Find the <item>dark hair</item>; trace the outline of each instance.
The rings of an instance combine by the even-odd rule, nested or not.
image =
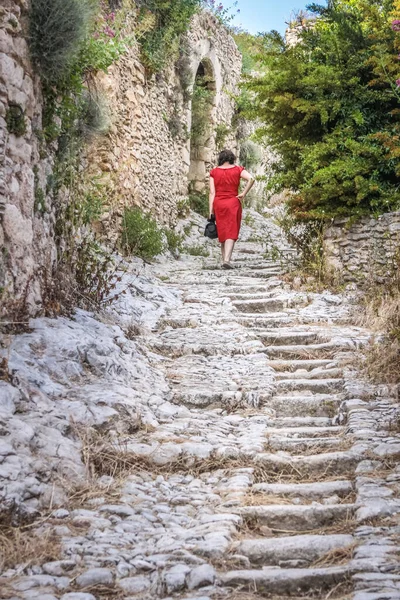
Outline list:
[[[218,166],[222,166],[223,164],[227,162],[231,164],[234,164],[236,160],[236,157],[232,151],[225,149],[219,153],[218,160]]]

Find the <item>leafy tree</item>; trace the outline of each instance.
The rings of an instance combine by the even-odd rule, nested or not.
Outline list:
[[[332,0],[324,7],[313,4],[307,8],[318,17],[306,26],[296,45],[287,45],[282,36],[274,31],[264,35],[259,60],[264,64],[265,73],[247,82],[247,89],[256,94],[249,116],[260,118],[263,124],[257,135],[266,139],[280,157],[269,185],[274,191],[291,189],[290,208],[298,218],[327,218],[339,215],[357,215],[383,212],[400,206],[400,95],[396,83],[400,70],[398,58],[400,34],[393,30],[392,22],[400,15],[400,0]]]

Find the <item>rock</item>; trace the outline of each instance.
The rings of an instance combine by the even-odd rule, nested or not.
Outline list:
[[[166,586],[167,592],[168,594],[177,592],[185,588],[186,578],[191,569],[187,565],[183,564],[177,564],[163,574],[163,580]]]
[[[215,580],[216,576],[216,571],[211,565],[205,564],[194,568],[190,573],[188,580],[188,588],[191,590],[213,584]]]
[[[93,568],[86,571],[76,578],[76,582],[77,586],[82,588],[87,587],[103,584],[104,585],[111,585],[113,582],[113,577],[112,573],[109,569],[105,568]]]
[[[131,577],[122,579],[117,582],[119,586],[125,593],[132,594],[136,594],[147,591],[150,587],[150,581],[146,577],[142,576],[137,576],[135,577]]]

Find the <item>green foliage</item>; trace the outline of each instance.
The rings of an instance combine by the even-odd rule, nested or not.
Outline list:
[[[159,227],[157,223],[150,215],[145,213],[138,207],[132,208],[127,208],[124,213],[122,231],[122,245],[127,252],[140,257],[146,260],[150,260],[164,251],[163,232]]]
[[[210,115],[212,108],[215,93],[213,89],[211,89],[211,83],[207,77],[203,75],[197,75],[193,89],[192,102],[192,118],[190,134],[192,145],[195,146],[200,145],[210,128]]]
[[[251,140],[247,140],[241,144],[239,158],[241,166],[242,165],[248,170],[250,171],[255,168],[259,165],[262,159],[261,147]]]
[[[186,104],[191,99],[192,71],[192,67],[190,55],[191,51],[188,41],[184,39],[181,43],[179,53],[179,57],[175,64],[176,71],[178,75],[183,93],[183,99]]]
[[[262,71],[263,65],[260,59],[260,53],[262,50],[263,40],[263,36],[259,34],[255,36],[245,31],[241,31],[233,35],[235,41],[242,56],[242,72],[245,74],[249,74],[255,71],[258,72]]]
[[[205,217],[209,217],[209,200],[207,192],[202,193],[198,192],[192,192],[189,196],[189,204],[191,209],[195,212]]]
[[[175,0],[171,2],[164,0],[140,0],[139,19],[137,33],[141,46],[142,60],[150,73],[160,72],[170,61],[178,55],[180,39],[183,34],[187,32],[191,19],[200,8],[201,0]]]
[[[182,240],[180,235],[173,230],[169,229],[165,229],[164,231],[167,242],[167,246],[169,250],[173,253],[177,252],[182,250]]]
[[[10,104],[6,112],[5,119],[8,131],[13,134],[17,136],[23,136],[26,132],[26,122],[24,112],[21,106],[13,104]]]
[[[266,74],[248,82],[247,89],[256,94],[253,107],[247,110],[247,114],[259,119],[265,124],[258,134],[265,137],[281,159],[275,166],[275,172],[269,185],[273,191],[291,190],[290,210],[300,219],[329,218],[339,215],[357,215],[387,211],[400,206],[400,116],[400,97],[395,84],[398,68],[395,34],[390,27],[392,0],[339,0],[330,2],[328,8],[315,6],[309,7],[319,18],[311,27],[305,29],[297,45],[288,48],[281,36],[276,32],[265,35],[263,41],[262,60]]]
[[[189,198],[183,198],[177,201],[177,214],[178,218],[185,218],[189,213],[190,208],[190,203]]]
[[[99,220],[104,211],[104,208],[107,202],[107,198],[103,183],[100,179],[91,178],[91,182],[85,185],[79,205],[79,213],[82,226],[90,225]]]
[[[221,150],[224,148],[227,137],[229,136],[231,132],[231,128],[229,127],[224,123],[221,123],[217,125],[215,132],[216,136],[215,140],[216,148],[217,150]]]
[[[183,249],[184,252],[190,255],[194,256],[209,257],[209,253],[208,249],[203,246],[199,245],[195,245],[197,246],[185,246]]]

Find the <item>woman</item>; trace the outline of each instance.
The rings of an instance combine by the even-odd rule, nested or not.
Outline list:
[[[210,193],[209,198],[210,218],[214,213],[216,221],[218,233],[218,239],[221,244],[222,258],[222,268],[229,269],[233,268],[230,263],[231,258],[235,243],[239,236],[242,214],[242,207],[241,203],[254,184],[254,180],[251,174],[243,168],[234,164],[236,159],[235,155],[229,150],[224,150],[219,154],[218,161],[218,166],[211,171],[210,176]],[[240,179],[246,180],[247,184],[243,192],[239,193]]]

